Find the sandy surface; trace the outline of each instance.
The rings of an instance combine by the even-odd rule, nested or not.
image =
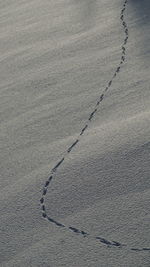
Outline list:
[[[43,194],[43,187],[55,165],[61,160],[65,152],[74,142],[78,137],[101,95],[116,71],[122,55],[122,45],[126,36],[120,16],[124,0],[21,0],[0,0],[0,140],[0,215],[0,267],[19,267],[58,267],[62,266],[71,267],[150,267],[150,218],[149,214],[150,188],[150,98],[149,86],[150,63],[150,33],[149,0],[128,0],[124,16],[127,26],[129,39],[126,45],[125,61],[105,95],[96,112],[79,142],[70,153],[65,154],[65,160],[57,170],[50,184],[44,197],[44,204],[46,208],[46,215],[65,226],[61,227],[42,217],[40,200]],[[113,241],[119,242],[120,246],[115,246]],[[95,239],[100,236],[101,240]],[[84,235],[81,231],[88,233]]]

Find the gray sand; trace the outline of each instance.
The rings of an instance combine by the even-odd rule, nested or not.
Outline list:
[[[149,14],[150,6],[149,0],[128,0],[124,16],[129,34],[129,38],[126,47],[125,61],[106,93],[83,136],[67,156],[56,172],[53,179],[47,189],[44,202],[48,216],[57,222],[62,223],[66,227],[61,227],[43,218],[40,203],[44,185],[50,175],[51,170],[64,157],[64,152],[75,142],[99,99],[118,67],[122,53],[122,45],[126,36],[120,16],[124,0],[21,0],[0,0],[0,136],[0,215],[0,266],[5,267],[61,267],[150,267],[150,221],[149,217],[150,185],[150,95],[149,91],[150,59],[149,53],[150,35],[150,18]],[[79,233],[74,231],[69,227],[79,228]],[[120,246],[115,246],[113,241],[119,242]],[[81,234],[81,230],[89,234]],[[95,239],[98,235],[102,240]]]

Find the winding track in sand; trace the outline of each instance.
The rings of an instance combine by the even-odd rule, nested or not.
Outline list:
[[[42,193],[42,197],[40,200],[41,207],[42,213],[43,218],[47,220],[49,222],[54,224],[58,227],[62,228],[66,228],[66,230],[69,230],[83,237],[95,239],[97,241],[110,248],[115,247],[120,249],[122,248],[126,248],[130,250],[138,252],[139,251],[150,251],[150,248],[142,248],[130,247],[126,244],[121,243],[117,241],[111,240],[98,236],[94,236],[82,230],[76,228],[72,226],[67,226],[59,222],[48,216],[45,203],[45,199],[49,185],[52,180],[56,174],[58,169],[65,160],[68,154],[72,151],[75,146],[77,146],[84,134],[87,130],[89,126],[89,125],[97,111],[101,103],[105,97],[106,93],[109,89],[111,87],[112,83],[117,76],[121,69],[126,58],[126,47],[128,40],[129,36],[128,31],[128,27],[126,22],[124,18],[124,14],[126,10],[128,0],[125,0],[123,4],[123,5],[120,16],[120,20],[121,20],[125,35],[121,49],[121,58],[119,63],[112,77],[109,81],[106,87],[103,91],[103,92],[98,99],[95,106],[93,110],[90,114],[87,120],[78,137],[64,153],[64,155],[52,169],[51,169],[49,177],[45,183]]]

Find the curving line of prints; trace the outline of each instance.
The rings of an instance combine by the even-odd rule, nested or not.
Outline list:
[[[64,155],[60,161],[54,166],[50,172],[50,176],[49,177],[45,183],[40,201],[42,213],[42,217],[47,220],[47,221],[56,225],[57,227],[64,228],[73,232],[83,237],[94,239],[109,248],[115,247],[119,249],[124,248],[126,247],[127,249],[138,252],[139,251],[150,251],[150,248],[142,247],[143,248],[135,247],[131,247],[126,244],[113,240],[109,240],[103,237],[99,236],[94,236],[89,233],[77,228],[73,226],[67,226],[59,222],[48,216],[46,209],[45,203],[45,199],[49,185],[52,180],[58,169],[65,160],[67,156],[73,149],[77,145],[84,134],[97,111],[101,102],[102,102],[105,96],[105,94],[111,86],[113,81],[116,77],[119,72],[120,72],[121,68],[122,67],[126,57],[126,46],[128,41],[128,37],[129,37],[127,24],[124,19],[124,13],[125,13],[128,0],[125,0],[121,11],[120,18],[124,30],[125,36],[121,49],[121,58],[119,63],[116,69],[114,74],[111,79],[108,83],[106,87],[103,91],[103,92],[98,99],[95,106],[93,110],[89,116],[77,139],[73,142],[71,146],[65,151]]]

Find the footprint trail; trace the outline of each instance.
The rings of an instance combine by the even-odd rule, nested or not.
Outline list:
[[[64,155],[62,159],[58,161],[55,166],[54,166],[50,172],[50,176],[49,177],[45,183],[42,193],[42,196],[40,200],[42,215],[42,217],[48,221],[49,222],[54,224],[58,227],[60,228],[64,228],[69,231],[82,237],[90,239],[94,239],[95,241],[100,243],[108,248],[110,248],[115,247],[120,249],[122,248],[130,250],[136,252],[141,252],[141,251],[145,252],[150,251],[150,248],[147,248],[131,247],[127,244],[121,243],[117,241],[111,240],[109,240],[101,236],[94,236],[91,234],[84,231],[73,226],[67,226],[57,221],[50,217],[49,216],[46,210],[45,202],[45,198],[47,193],[48,188],[52,180],[56,174],[58,169],[63,163],[67,157],[68,154],[79,144],[80,140],[84,135],[84,134],[87,130],[99,107],[101,102],[104,100],[106,92],[107,92],[112,85],[112,84],[114,80],[117,76],[121,69],[126,58],[126,47],[128,40],[129,36],[127,23],[126,22],[124,18],[124,13],[125,13],[128,0],[125,0],[121,11],[120,18],[124,31],[125,36],[121,49],[121,56],[120,61],[111,79],[109,80],[107,85],[103,92],[99,97],[97,100],[96,104],[89,116],[78,137],[72,144],[64,153]]]

